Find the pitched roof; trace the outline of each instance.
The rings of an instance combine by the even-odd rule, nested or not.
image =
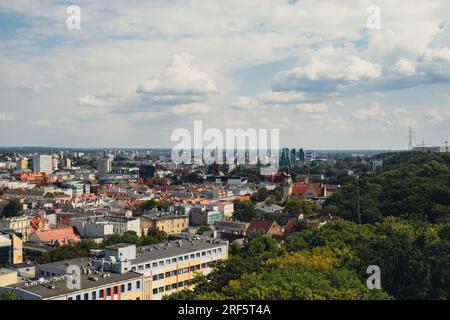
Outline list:
[[[48,243],[52,243],[57,241],[61,244],[65,244],[66,243],[70,240],[74,240],[76,241],[81,240],[79,236],[75,234],[73,227],[65,227],[63,228],[53,229],[46,231],[37,231],[33,233],[33,236],[38,238],[41,242]]]
[[[255,232],[259,232],[263,231],[264,234],[267,234],[270,230],[270,229],[273,225],[277,225],[275,221],[271,220],[258,220],[254,218],[251,221],[249,226],[247,230],[248,233]]]

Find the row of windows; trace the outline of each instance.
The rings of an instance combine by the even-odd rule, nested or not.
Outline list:
[[[114,293],[114,295],[117,295],[119,291],[119,286],[116,286],[112,288],[106,288],[106,292],[103,289],[98,290],[83,294],[83,295],[79,294],[74,297],[68,297],[68,300],[81,300],[96,300],[97,298],[101,299],[105,298],[105,292],[107,297],[111,297]],[[134,284],[130,282],[131,283],[127,283],[127,285],[123,284],[120,286],[121,293],[132,291],[132,284]],[[141,281],[136,281],[135,285],[136,289],[140,289],[141,287]]]
[[[183,281],[169,285],[168,285],[153,289],[153,294],[160,294],[165,292],[166,291],[174,290],[178,288],[183,288],[181,287],[189,286],[189,281],[187,280],[185,281]]]
[[[171,270],[173,271],[157,274],[158,275],[153,275],[153,281],[162,280],[162,279],[172,277],[178,275],[187,273],[206,268],[211,266],[211,265],[214,261],[213,262],[209,262],[196,265],[176,270]]]
[[[195,253],[195,254],[186,255],[172,258],[171,259],[161,260],[157,262],[153,262],[152,264],[148,263],[144,265],[143,264],[138,266],[137,269],[138,270],[140,271],[146,269],[150,269],[151,267],[155,267],[173,264],[174,263],[185,261],[192,259],[209,256],[213,254],[221,253],[222,252],[222,248],[216,248],[218,249],[214,249]],[[131,270],[136,271],[136,267],[135,265]]]

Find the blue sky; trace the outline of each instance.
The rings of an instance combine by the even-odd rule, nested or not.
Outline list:
[[[449,23],[450,4],[447,0],[377,1],[381,13],[380,30],[367,29],[367,9],[373,1],[287,0],[208,1],[204,0],[144,1],[49,1],[2,0],[0,7],[0,146],[125,147],[171,147],[170,134],[177,128],[192,128],[194,120],[202,120],[205,128],[268,128],[280,129],[281,145],[317,149],[403,149],[407,147],[408,128],[413,126],[419,143],[439,145],[450,138],[450,29]],[[81,30],[67,30],[67,5],[77,4],[81,10]]]

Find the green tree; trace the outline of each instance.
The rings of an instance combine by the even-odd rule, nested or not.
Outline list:
[[[22,300],[22,298],[12,291],[7,291],[7,292],[0,294],[0,300]]]
[[[233,218],[240,221],[246,222],[250,222],[252,218],[256,217],[256,210],[254,204],[250,201],[240,201],[238,200],[234,202],[234,209]]]
[[[6,217],[10,217],[19,216],[21,211],[22,211],[23,207],[19,199],[12,199],[7,203],[2,212],[2,215]]]
[[[197,234],[201,235],[205,232],[207,231],[211,231],[212,230],[210,226],[202,225],[204,226],[200,226],[197,230]]]

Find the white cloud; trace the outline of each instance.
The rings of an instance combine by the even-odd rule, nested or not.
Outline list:
[[[217,92],[217,89],[212,81],[206,73],[202,72],[192,64],[193,57],[184,53],[183,55],[175,55],[165,71],[160,77],[152,76],[139,85],[138,92],[147,94],[156,95],[200,95],[213,93]]]
[[[408,59],[402,58],[398,60],[395,66],[395,70],[397,70],[400,74],[408,76],[410,76],[416,73],[416,70],[414,62]]]
[[[0,112],[0,121],[11,121],[13,118],[12,114],[8,113],[6,113]]]
[[[251,97],[243,96],[242,96],[236,101],[232,103],[232,107],[235,109],[250,110],[255,109],[259,104],[257,99]]]
[[[41,127],[50,127],[51,124],[49,120],[45,119],[41,119],[39,120],[31,120],[27,121],[28,124]]]
[[[353,112],[353,118],[359,120],[383,120],[385,115],[385,113],[381,108],[379,104],[375,102],[370,108],[366,109],[358,109]]]
[[[205,114],[209,112],[209,107],[206,105],[202,104],[198,104],[192,103],[194,104],[186,104],[174,106],[171,109],[171,113],[175,115],[190,115]]]
[[[316,103],[314,104],[304,104],[296,105],[293,107],[296,112],[303,113],[324,113],[328,112],[328,108],[327,104],[323,103]]]

